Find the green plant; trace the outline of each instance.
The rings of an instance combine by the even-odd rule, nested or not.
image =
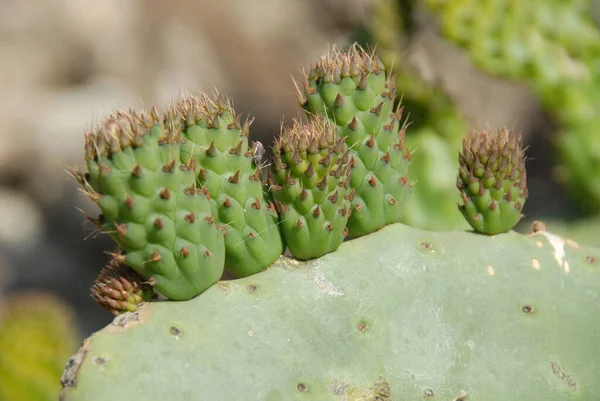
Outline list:
[[[320,60],[299,89],[300,104],[309,112],[304,123],[298,120],[275,141],[272,178],[265,182],[262,204],[275,200],[281,226],[294,258],[278,255],[278,260],[256,274],[210,286],[191,300],[146,303],[116,317],[113,323],[87,340],[68,365],[63,378],[62,400],[128,399],[223,400],[239,399],[286,400],[408,400],[434,397],[447,400],[492,399],[596,400],[600,395],[600,352],[596,346],[600,326],[592,317],[600,311],[598,269],[600,250],[565,240],[535,224],[531,236],[509,231],[517,222],[527,193],[520,137],[499,130],[466,138],[459,171],[452,175],[452,184],[477,203],[485,224],[473,224],[477,232],[429,232],[398,223],[411,190],[407,178],[412,152],[403,144],[407,125],[400,123],[401,108],[396,108],[394,82],[374,54],[354,45],[345,51],[336,49]],[[221,194],[208,188],[206,159],[190,157],[183,166],[196,174],[196,185],[213,199]],[[183,116],[189,127],[199,120],[170,110],[158,128],[182,126],[175,116]],[[234,168],[213,175],[216,186],[235,176],[234,185],[242,174]],[[203,142],[218,159],[211,141],[191,139],[173,142],[181,149]],[[496,215],[484,208],[495,201],[503,212]],[[353,238],[341,244],[344,221]],[[212,212],[220,218],[217,202],[211,202]],[[245,223],[247,208],[236,218]],[[478,212],[465,216],[476,223]],[[282,238],[273,243],[279,254]],[[240,155],[232,145],[229,153]],[[121,259],[127,262],[127,249]]]
[[[77,348],[78,339],[74,329],[73,311],[62,301],[51,295],[35,292],[24,292],[9,296],[0,303],[0,401],[54,401],[60,388],[60,379],[65,361]]]

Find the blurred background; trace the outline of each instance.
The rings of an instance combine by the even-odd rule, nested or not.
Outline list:
[[[405,223],[429,230],[468,229],[457,209],[456,170],[461,138],[472,128],[507,127],[521,131],[528,146],[529,196],[519,230],[526,232],[533,219],[542,219],[554,230],[600,246],[596,215],[600,207],[600,79],[600,31],[596,23],[597,2],[580,0],[303,0],[173,0],[168,2],[160,0],[40,0],[34,1],[0,0],[0,223],[0,355],[0,388],[15,390],[0,392],[0,400],[48,399],[46,389],[55,387],[67,357],[77,348],[83,338],[109,323],[113,316],[96,305],[89,295],[90,285],[109,258],[103,253],[114,248],[110,238],[93,234],[82,213],[98,214],[64,170],[71,165],[83,166],[83,134],[115,108],[146,108],[156,104],[160,110],[183,92],[219,90],[233,97],[236,110],[255,117],[250,136],[270,147],[274,135],[299,112],[292,77],[300,78],[302,68],[309,68],[330,45],[346,46],[354,41],[375,46],[378,55],[397,75],[397,88],[411,120],[407,140],[415,152],[411,178],[417,182]],[[33,366],[46,345],[52,343],[57,352],[45,356],[53,367],[46,372]],[[35,396],[22,388],[39,388]]]

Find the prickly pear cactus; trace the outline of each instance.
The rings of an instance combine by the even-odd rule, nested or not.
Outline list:
[[[422,229],[437,230],[468,229],[469,226],[455,205],[460,199],[452,179],[458,172],[458,164],[456,156],[461,147],[461,140],[468,131],[468,126],[465,119],[449,97],[440,87],[424,79],[410,59],[408,44],[412,33],[411,8],[407,3],[396,0],[379,0],[371,4],[363,35],[366,46],[373,46],[384,65],[391,68],[394,75],[397,91],[401,93],[404,112],[410,115],[410,129],[406,131],[405,143],[412,153],[408,177],[409,182],[414,182],[411,195],[407,201],[406,210],[400,222]]]
[[[147,400],[366,400],[534,400],[557,401],[600,399],[600,346],[600,322],[595,317],[600,314],[600,250],[576,244],[543,230],[529,236],[511,232],[492,237],[466,232],[426,232],[396,223],[369,235],[343,243],[337,251],[305,263],[282,257],[274,266],[254,276],[218,284],[191,301],[150,303],[135,313],[126,313],[86,341],[63,378],[62,401],[123,400],[137,398]]]
[[[170,109],[168,120],[181,130],[181,134],[186,141],[182,148],[182,152],[188,160],[194,161],[199,169],[198,175],[200,185],[207,189],[216,204],[218,219],[223,226],[225,234],[226,258],[226,268],[240,277],[256,273],[275,262],[285,249],[277,223],[278,217],[273,204],[265,195],[259,167],[254,158],[256,143],[250,148],[248,144],[249,122],[242,123],[233,108],[229,99],[217,95],[213,97],[201,93],[199,97],[185,96]]]
[[[102,307],[115,315],[125,312],[135,312],[142,303],[152,300],[154,293],[152,286],[147,283],[131,268],[123,264],[112,262],[102,270],[92,286],[90,291],[93,299]]]
[[[165,296],[174,300],[190,299],[217,282],[223,274],[225,251],[223,235],[213,216],[209,193],[196,182],[199,166],[191,160],[184,160],[180,133],[163,123],[155,109],[149,114],[139,114],[118,112],[106,119],[100,128],[86,137],[86,150],[87,174],[75,173],[90,198],[97,203],[102,212],[99,218],[94,220],[100,230],[109,234],[124,251],[124,255],[114,255],[117,262],[126,263]]]
[[[0,401],[55,401],[60,388],[60,379],[66,359],[77,349],[78,338],[75,332],[72,312],[68,306],[53,296],[41,293],[32,293],[28,292],[10,296],[0,304]]]
[[[276,139],[273,149],[274,157],[274,183],[270,186],[280,218],[283,235],[290,251],[296,259],[309,259],[321,256],[338,248],[347,234],[346,225],[351,212],[350,200],[353,195],[349,190],[350,174],[348,155],[344,145],[344,139],[337,135],[335,126],[326,118],[314,116],[307,122],[295,120],[291,127],[284,128],[280,137]]]
[[[459,156],[460,166],[457,183],[462,199],[462,203],[459,207],[465,218],[477,232],[493,235],[509,231],[523,218],[521,213],[528,195],[525,165],[525,158],[520,134],[514,131],[510,131],[505,128],[501,130],[473,131],[463,140],[463,150]]]
[[[329,117],[338,127],[338,134],[343,137],[350,152],[351,178],[350,185],[355,191],[352,201],[352,211],[347,224],[350,237],[358,237],[377,230],[386,225],[399,222],[405,210],[405,204],[412,187],[407,176],[412,153],[404,144],[406,124],[402,122],[402,108],[395,105],[396,94],[394,79],[386,74],[385,68],[377,56],[353,44],[347,51],[332,50],[313,66],[312,70],[304,77],[303,88],[297,90],[300,103],[308,112]]]

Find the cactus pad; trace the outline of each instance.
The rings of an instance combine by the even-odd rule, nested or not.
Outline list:
[[[182,148],[182,153],[187,160],[195,161],[199,169],[198,175],[200,185],[208,190],[215,203],[219,222],[223,225],[225,233],[226,259],[225,263],[228,270],[241,277],[256,273],[274,263],[285,249],[277,223],[278,219],[274,206],[265,195],[259,167],[255,164],[254,156],[256,144],[250,148],[248,144],[249,122],[241,123],[229,100],[221,96],[212,96],[202,93],[198,97],[192,96],[185,97],[172,106],[167,119],[168,123],[181,129],[181,133],[186,142]]]
[[[101,270],[91,289],[91,294],[95,301],[102,307],[115,315],[125,312],[132,312],[136,311],[139,305],[152,299],[154,292],[151,286],[143,281],[142,277],[137,274],[133,269],[123,264],[113,262]]]
[[[528,195],[526,181],[525,160],[521,136],[516,131],[503,130],[473,131],[463,140],[463,150],[459,157],[460,167],[457,183],[462,199],[462,203],[459,207],[465,218],[475,231],[492,235],[509,231],[519,222],[522,216],[521,212]]]
[[[376,55],[355,45],[345,52],[334,49],[320,60],[304,78],[303,88],[298,90],[299,103],[309,112],[328,116],[338,127],[338,134],[343,137],[350,152],[351,180],[350,186],[355,192],[352,199],[352,212],[348,222],[350,237],[358,237],[377,230],[388,224],[399,222],[405,209],[405,202],[410,193],[411,186],[407,177],[411,154],[404,144],[406,125],[401,123],[402,107],[395,108],[394,102],[396,98],[395,82],[392,76],[387,76],[383,65]]]
[[[468,232],[426,232],[396,223],[367,236],[343,243],[336,251],[305,263],[282,258],[272,267],[252,277],[218,284],[191,301],[148,303],[136,313],[123,314],[105,329],[93,335],[81,348],[82,363],[69,370],[62,401],[128,400],[135,397],[146,401],[161,400],[323,400],[534,400],[559,401],[600,400],[600,359],[599,336],[600,250],[571,242],[543,230],[528,236],[512,232],[491,237]]]
[[[344,144],[344,139],[337,135],[335,126],[325,117],[314,116],[306,123],[296,119],[292,126],[284,129],[281,135],[276,141],[273,149],[274,157],[274,183],[271,187],[281,222],[281,228],[290,252],[298,259],[307,259],[319,257],[338,248],[347,233],[346,225],[350,212],[350,202],[347,198],[350,177],[348,159]]]
[[[223,273],[225,253],[223,234],[213,217],[209,193],[196,184],[198,168],[193,161],[182,162],[181,141],[178,132],[163,124],[154,109],[150,114],[139,114],[118,112],[106,119],[99,129],[86,137],[86,157],[88,174],[78,176],[90,198],[96,202],[103,214],[95,221],[102,231],[108,233],[124,251],[124,255],[116,255],[117,261],[126,263],[165,296],[174,300],[182,300],[194,297],[218,281]]]

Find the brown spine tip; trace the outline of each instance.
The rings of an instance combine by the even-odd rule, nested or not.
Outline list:
[[[164,224],[161,218],[154,219],[153,226],[158,229],[162,229],[164,226]]]
[[[261,206],[260,198],[256,197],[254,202],[251,205],[252,208],[258,210],[260,210]]]
[[[331,222],[328,222],[325,227],[325,228],[328,232],[332,232],[333,230],[333,226]]]
[[[230,198],[228,197],[226,197],[223,203],[223,206],[227,208],[231,207],[232,203]]]
[[[299,199],[303,201],[307,199],[308,195],[308,191],[303,187],[299,195]]]
[[[208,200],[212,199],[211,198],[210,192],[209,192],[208,188],[204,187],[200,188],[195,192],[199,195],[201,195],[203,196]]]
[[[125,205],[130,209],[132,209],[135,203],[135,201],[133,197],[129,196],[125,199]]]
[[[391,205],[395,205],[397,203],[396,199],[392,197],[392,198],[389,199],[389,204]]]
[[[249,180],[252,181],[259,182],[261,178],[260,171],[259,169],[256,169],[255,173],[249,176]]]
[[[233,175],[228,178],[228,181],[233,184],[237,184],[239,182],[240,170],[237,170]]]
[[[196,194],[196,189],[195,183],[192,183],[190,186],[185,188],[183,192],[187,195],[192,196]]]
[[[327,176],[324,176],[322,180],[318,183],[317,182],[317,186],[320,190],[325,191],[327,187]]]
[[[208,249],[204,251],[203,254],[204,256],[208,258],[208,257],[212,256],[212,251],[211,253]]]
[[[310,178],[314,176],[315,172],[314,168],[312,164],[313,163],[309,163],[309,164],[304,174],[308,177]]]
[[[377,181],[374,175],[371,175],[370,179],[368,181],[370,186],[375,187],[377,183]]]
[[[120,235],[122,237],[126,236],[128,230],[127,225],[128,224],[122,223],[124,224],[117,224],[116,226],[116,230],[119,236]]]
[[[194,213],[189,213],[184,216],[184,220],[189,223],[194,223],[196,219],[196,217]]]
[[[213,140],[205,152],[206,155],[210,157],[214,157],[217,155],[217,151]]]
[[[313,217],[318,218],[321,214],[321,210],[319,205],[317,205],[313,212]]]
[[[398,178],[400,179],[399,180],[402,185],[406,185],[408,181],[407,176],[402,176]]]
[[[161,190],[159,194],[160,198],[164,200],[168,200],[171,198],[171,194],[169,190],[165,188],[166,189]]]
[[[212,225],[214,224],[214,220],[215,221],[213,216],[206,216],[204,219],[204,220],[207,224]]]
[[[342,107],[345,103],[345,102],[342,96],[338,92],[338,94],[335,99],[335,107]]]
[[[142,168],[138,165],[137,165],[132,169],[131,174],[132,176],[136,178],[140,178],[142,175]]]
[[[330,200],[333,204],[337,203],[338,199],[338,194],[337,188],[334,193],[332,195],[328,196],[328,200]]]
[[[175,164],[175,160],[172,160],[172,161],[166,164],[162,167],[162,171],[166,173],[172,173],[174,170]]]
[[[200,180],[205,181],[208,177],[208,172],[205,168],[201,168],[199,171],[198,176]]]
[[[355,188],[351,188],[353,189],[348,194],[344,196],[345,199],[351,202],[354,200],[355,194]]]
[[[162,258],[159,251],[153,251],[151,255],[151,261],[156,262],[160,261]]]
[[[348,227],[344,227],[343,234],[346,238],[349,234],[349,230]]]
[[[248,234],[248,238],[250,239],[254,239],[256,237],[256,233],[255,232],[251,232]]]
[[[382,109],[383,105],[383,102],[380,102],[378,105],[370,110],[371,112],[372,113],[379,117],[381,114]]]
[[[235,148],[231,148],[229,152],[229,153],[233,155],[234,154],[240,156],[242,153],[242,146],[244,141],[242,140],[240,140],[238,144],[237,144]]]
[[[411,161],[412,159],[412,154],[408,148],[407,147],[404,157],[407,161]]]
[[[180,254],[182,258],[187,258],[185,257],[189,256],[190,251],[189,250],[187,247],[183,246],[180,250]]]
[[[296,223],[296,227],[299,231],[303,226],[303,223],[300,218],[299,218]]]
[[[370,147],[368,148],[373,148],[375,144],[375,137],[372,135],[370,135],[369,139],[365,142],[366,146]]]

